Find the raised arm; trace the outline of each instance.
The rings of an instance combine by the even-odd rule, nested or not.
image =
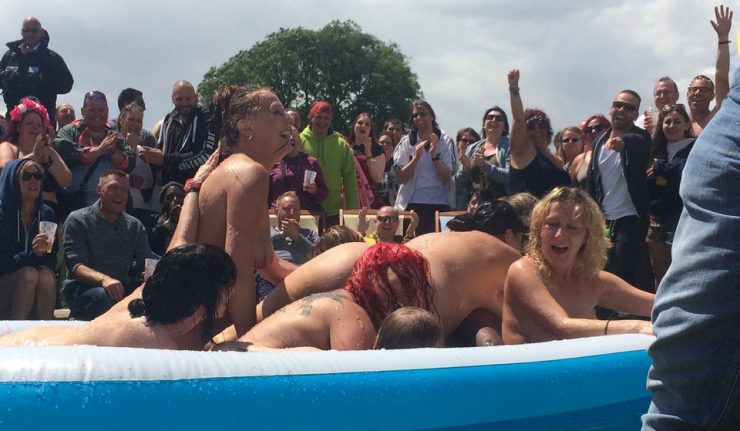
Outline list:
[[[730,61],[729,48],[730,42],[729,35],[733,13],[728,6],[721,5],[714,8],[716,21],[709,21],[717,34],[718,38],[715,84],[715,106],[714,111],[717,111],[729,92],[729,71]]]
[[[512,116],[512,123],[510,137],[510,158],[511,166],[518,169],[522,169],[528,165],[536,156],[536,150],[533,144],[529,142],[522,100],[520,95],[519,80],[520,75],[519,70],[513,69],[507,74],[508,80],[511,106]]]

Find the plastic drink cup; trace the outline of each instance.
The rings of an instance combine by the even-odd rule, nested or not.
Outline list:
[[[315,177],[316,179],[317,172],[308,169],[304,171],[304,178],[303,185],[306,186],[315,182]]]
[[[52,222],[48,221],[39,221],[39,233],[45,234],[47,237],[47,248],[46,253],[51,253],[56,234],[57,228],[57,223]]]
[[[147,258],[146,260],[145,258],[145,279],[147,279],[151,277],[152,276],[159,261],[160,260]]]
[[[650,117],[651,125],[652,123],[653,127],[657,127],[657,124],[659,119],[660,109],[652,106],[646,110],[645,114]]]

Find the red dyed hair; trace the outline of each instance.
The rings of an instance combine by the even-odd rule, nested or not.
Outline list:
[[[429,273],[429,264],[425,257],[420,253],[401,244],[389,243],[379,243],[366,250],[354,264],[353,269],[343,289],[352,294],[356,302],[367,312],[375,327],[379,328],[384,318],[393,311],[404,306],[414,306],[429,310],[434,307],[434,292]],[[388,269],[393,269],[404,289],[402,297],[396,294],[391,286],[388,276]]]

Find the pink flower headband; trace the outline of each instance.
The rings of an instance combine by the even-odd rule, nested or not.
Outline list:
[[[41,104],[29,99],[23,99],[20,104],[14,107],[10,113],[11,122],[20,123],[22,120],[24,115],[29,112],[36,112],[41,118],[44,130],[48,129],[50,125],[50,119],[46,108]]]

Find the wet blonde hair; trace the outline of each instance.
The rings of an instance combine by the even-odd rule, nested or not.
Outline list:
[[[612,242],[604,235],[605,221],[602,211],[586,192],[578,188],[566,187],[558,187],[546,195],[535,207],[532,212],[530,238],[526,254],[538,267],[542,273],[549,275],[551,270],[542,253],[541,233],[545,219],[549,214],[551,206],[556,202],[570,204],[574,206],[575,219],[582,221],[586,229],[586,241],[579,251],[572,273],[576,278],[595,276],[604,266],[606,262],[607,252]]]
[[[273,94],[272,90],[266,87],[226,85],[215,92],[212,100],[214,121],[219,133],[223,150],[236,146],[239,140],[239,132],[237,128],[237,123],[241,119],[250,117],[260,111],[262,99],[266,94]]]

